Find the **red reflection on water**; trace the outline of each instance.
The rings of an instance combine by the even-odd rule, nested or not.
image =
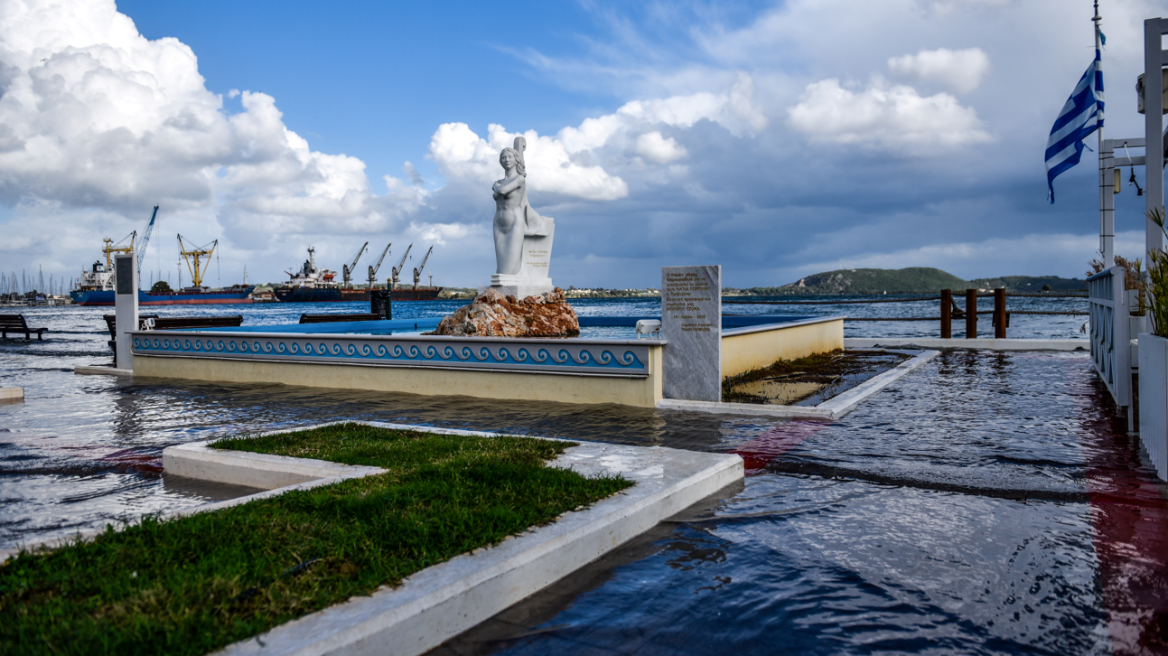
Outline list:
[[[803,441],[830,426],[830,421],[807,419],[799,419],[786,422],[739,445],[733,452],[743,457],[746,476],[761,472],[769,461],[781,455]]]
[[[51,437],[35,436],[8,437],[2,442],[35,448],[44,451],[69,452],[72,457],[85,458],[124,470],[132,470],[148,474],[159,474],[163,471],[162,458],[155,453],[148,453],[136,448],[118,449],[108,446],[83,443]]]
[[[1154,473],[1140,461],[1138,440],[1126,434],[1126,420],[1118,416],[1108,393],[1090,370],[1080,366],[1068,372],[1075,386],[1075,392],[1082,402],[1079,407],[1080,439],[1087,457],[1087,485],[1090,499],[1094,541],[1113,654],[1168,654],[1168,506]]]
[[[158,473],[163,472],[162,459],[156,455],[147,454],[135,449],[123,449],[98,457],[97,461],[108,463],[119,468],[131,469],[143,472]]]

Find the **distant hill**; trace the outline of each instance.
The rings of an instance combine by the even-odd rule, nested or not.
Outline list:
[[[991,289],[1000,287],[1004,287],[1009,291],[1042,291],[1045,286],[1049,286],[1050,291],[1080,291],[1086,289],[1086,284],[1084,280],[1075,278],[1067,279],[1055,276],[1005,276],[997,278],[982,278],[971,281],[979,288]]]
[[[970,283],[939,269],[933,268],[915,267],[895,270],[881,269],[846,269],[814,274],[787,285],[772,289],[766,293],[779,294],[869,294],[922,293],[935,292],[941,289],[962,289],[969,287]]]
[[[967,281],[939,269],[922,267],[899,269],[846,269],[814,274],[782,287],[757,287],[740,291],[752,295],[786,295],[795,294],[828,295],[861,294],[936,293],[942,289],[961,290],[969,288],[990,289],[1003,286],[1012,291],[1041,291],[1044,285],[1049,285],[1052,291],[1081,290],[1086,286],[1082,280],[1061,278],[1056,276],[1008,276]]]

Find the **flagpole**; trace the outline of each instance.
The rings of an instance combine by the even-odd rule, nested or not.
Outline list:
[[[1110,157],[1106,156],[1104,149],[1103,111],[1099,111],[1096,118],[1097,122],[1097,151],[1099,174],[1100,214],[1100,248],[1105,268],[1110,268],[1115,265],[1114,256],[1114,235],[1112,199],[1110,197],[1108,186],[1110,182],[1107,178]],[[1094,15],[1092,19],[1094,25],[1095,51],[1101,52],[1102,41],[1100,24],[1102,19],[1099,12],[1099,0],[1094,0]],[[1097,74],[1101,71],[1102,65],[1101,58],[1096,65]]]

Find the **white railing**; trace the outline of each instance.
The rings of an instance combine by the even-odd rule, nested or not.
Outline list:
[[[1132,386],[1132,373],[1130,348],[1128,296],[1125,292],[1125,269],[1119,265],[1088,278],[1089,323],[1092,363],[1115,402],[1128,416],[1131,424]]]

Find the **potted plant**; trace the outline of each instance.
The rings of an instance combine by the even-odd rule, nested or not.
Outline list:
[[[1144,445],[1160,479],[1168,479],[1168,251],[1162,248],[1148,252],[1146,298],[1150,333],[1141,333],[1138,338],[1139,368],[1139,425],[1141,441]],[[1168,238],[1168,232],[1165,228],[1165,213],[1163,207],[1147,212],[1148,218],[1158,225]]]

